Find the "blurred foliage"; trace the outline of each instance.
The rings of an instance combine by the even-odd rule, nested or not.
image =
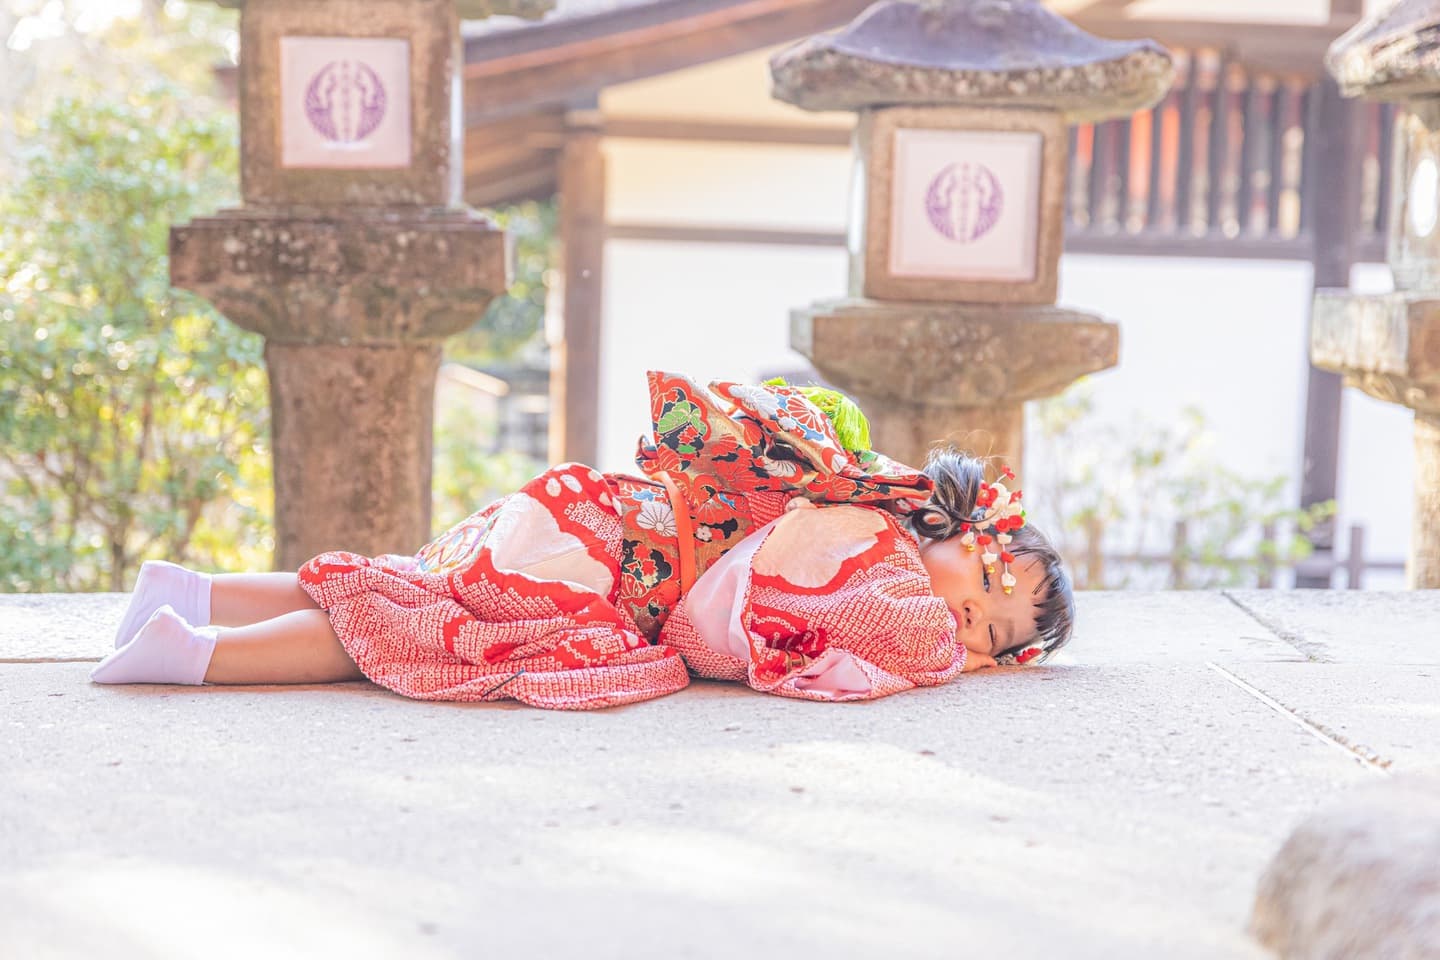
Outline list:
[[[515,451],[493,452],[479,438],[494,435],[496,426],[468,407],[456,405],[442,412],[435,436],[432,506],[432,527],[437,533],[445,530],[502,496],[514,492],[543,469],[544,465]]]
[[[223,321],[201,301],[169,286],[168,227],[235,198],[236,132],[228,117],[188,115],[182,91],[154,88],[109,99],[61,99],[37,126],[17,182],[0,197],[0,543],[0,590],[122,590],[142,559],[163,557],[204,567],[268,567],[269,458],[266,452],[267,398],[260,339]]]
[[[513,247],[514,275],[507,293],[493,301],[484,315],[468,330],[450,339],[446,345],[446,359],[478,367],[492,367],[514,360],[519,353],[542,338],[557,216],[554,199],[531,201],[486,212],[505,230]]]
[[[215,66],[232,63],[238,46],[238,11],[200,0],[141,0],[138,9],[122,12],[90,0],[8,0],[0,5],[0,131],[0,176],[19,169],[20,159],[42,119],[59,99],[96,95],[96,90],[134,90],[169,84],[184,93],[191,116],[203,111],[230,111],[210,96],[217,93]]]
[[[1177,424],[1139,418],[1128,426],[1095,424],[1093,397],[1085,380],[1061,395],[1032,406],[1040,442],[1027,459],[1041,469],[1025,483],[1034,495],[1026,500],[1041,505],[1047,518],[1039,523],[1063,554],[1079,588],[1094,589],[1161,586],[1195,588],[1254,586],[1269,572],[1292,565],[1310,555],[1312,548],[1304,534],[1335,515],[1333,501],[1304,510],[1292,507],[1292,482],[1286,476],[1256,477],[1231,468],[1208,454],[1212,435],[1200,410],[1187,408]],[[1179,522],[1186,528],[1183,543],[1176,534]],[[1269,527],[1273,540],[1262,534]]]
[[[142,560],[159,556],[213,569],[267,569],[271,562],[271,478],[262,341],[221,319],[200,300],[168,286],[168,226],[235,201],[236,164],[233,107],[217,99],[215,67],[235,62],[237,12],[197,0],[142,0],[138,12],[118,13],[74,0],[11,0],[0,10],[0,255],[0,591],[124,589]],[[491,212],[514,242],[514,285],[447,350],[455,360],[495,368],[543,355],[543,322],[556,207],[547,200]],[[442,411],[436,437],[435,512],[437,523],[451,523],[523,483],[541,466],[520,455],[490,452],[494,427],[467,410]]]
[[[553,198],[484,211],[506,230],[513,253],[514,275],[507,293],[493,301],[483,316],[467,330],[449,339],[444,347],[446,360],[484,369],[505,379],[507,370],[544,364],[544,324],[558,214]],[[437,412],[432,499],[432,528],[441,532],[499,497],[516,490],[546,466],[520,451],[495,449],[496,422],[472,409],[457,403]]]

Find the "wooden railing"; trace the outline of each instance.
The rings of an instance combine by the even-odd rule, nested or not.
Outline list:
[[[1324,188],[1316,184],[1315,127],[1321,121],[1316,79],[1253,69],[1213,51],[1176,51],[1178,81],[1160,105],[1125,119],[1072,128],[1067,218],[1067,249],[1079,252],[1244,258],[1313,259],[1313,209]],[[1382,260],[1389,207],[1392,106],[1357,102],[1348,108],[1358,112],[1360,184],[1355,242],[1359,260]]]
[[[1366,553],[1366,530],[1362,524],[1351,525],[1345,555],[1318,553],[1292,563],[1280,561],[1278,530],[1272,523],[1263,527],[1255,552],[1251,556],[1231,558],[1228,563],[1253,567],[1255,574],[1255,587],[1272,590],[1276,585],[1278,573],[1283,569],[1292,569],[1297,573],[1331,580],[1336,572],[1344,571],[1346,589],[1363,589],[1366,572],[1372,571],[1404,572],[1404,559],[1368,557]],[[1191,550],[1189,523],[1182,519],[1175,523],[1171,548],[1168,552],[1133,554],[1106,554],[1095,536],[1089,539],[1081,556],[1071,558],[1086,582],[1103,583],[1106,566],[1167,568],[1168,589],[1185,589],[1196,585],[1198,569],[1219,566],[1216,562],[1204,562]]]

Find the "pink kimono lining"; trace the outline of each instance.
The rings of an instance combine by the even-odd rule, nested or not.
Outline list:
[[[890,516],[869,508],[844,506],[815,509],[806,501],[795,501],[799,507],[753,533],[701,577],[662,632],[660,642],[678,649],[693,672],[706,677],[743,681],[755,689],[780,695],[819,700],[868,699],[951,679],[963,670],[967,650],[957,642],[955,619],[943,602],[932,594],[915,545]]]

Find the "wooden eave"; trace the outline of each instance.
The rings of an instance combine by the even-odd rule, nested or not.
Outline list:
[[[843,25],[863,11],[874,0],[657,0],[648,4],[510,29],[467,39],[465,46],[465,103],[467,126],[540,107],[589,101],[608,86],[663,74],[792,40]]]
[[[486,206],[551,195],[557,186],[559,152],[565,138],[566,112],[577,107],[592,108],[603,88],[679,70],[793,40],[847,24],[874,0],[658,0],[652,3],[601,13],[527,25],[465,40],[466,202]]]
[[[1331,42],[1359,21],[1359,14],[1339,13],[1325,23],[1235,22],[1127,18],[1108,8],[1073,13],[1070,19],[1085,31],[1112,39],[1151,39],[1171,48],[1220,50],[1229,61],[1268,72],[1308,79],[1318,78],[1324,72],[1323,57]]]
[[[486,206],[551,195],[557,185],[559,152],[565,136],[567,111],[592,108],[605,87],[672,72],[841,27],[870,5],[874,0],[656,0],[617,10],[526,25],[469,38],[465,41],[466,197],[471,204]],[[1098,35],[1119,39],[1152,38],[1170,47],[1220,49],[1228,60],[1273,73],[1312,78],[1319,75],[1324,49],[1359,18],[1353,0],[1337,0],[1328,24],[1239,23],[1126,18],[1127,0],[1100,0],[1068,14],[1080,27]]]

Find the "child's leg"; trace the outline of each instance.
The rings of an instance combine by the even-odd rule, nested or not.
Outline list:
[[[153,561],[143,565],[127,608],[115,635],[115,647],[125,646],[159,608],[168,605],[191,626],[239,626],[262,622],[294,611],[319,609],[300,586],[296,573],[274,573],[210,575],[193,571],[172,563]]]
[[[299,585],[297,574],[292,572],[277,573],[223,574],[210,577],[210,624],[223,627],[235,627],[257,624],[294,612],[318,610],[318,606]]]
[[[345,652],[332,629],[328,615],[318,608],[290,612],[263,622],[219,631],[212,657],[204,676],[206,682],[218,684],[263,684],[322,683],[364,679],[360,670]]]

